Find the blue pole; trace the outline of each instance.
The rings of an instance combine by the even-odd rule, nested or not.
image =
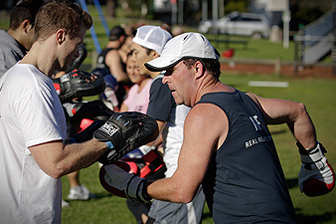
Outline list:
[[[93,40],[94,45],[98,54],[102,53],[101,52],[101,48],[96,34],[94,27],[94,25],[92,25],[92,27],[90,29],[91,36]],[[85,11],[89,12],[89,11],[86,4],[85,0],[79,0],[82,7]]]
[[[108,25],[103,14],[100,3],[99,4],[99,0],[93,0],[94,3],[97,10],[99,14],[100,19],[103,25],[107,38],[109,37],[109,33],[110,33]]]

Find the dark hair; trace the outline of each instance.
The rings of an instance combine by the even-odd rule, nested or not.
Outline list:
[[[121,36],[126,36],[125,30],[120,26],[114,26],[110,31],[109,40],[112,41],[118,40]]]
[[[10,23],[9,28],[13,30],[16,30],[24,20],[28,20],[33,27],[35,23],[35,18],[39,9],[45,2],[45,0],[23,0],[18,4],[14,6],[10,14]]]
[[[191,58],[187,58],[182,60],[183,62],[187,67],[189,69],[198,61],[200,61],[203,65],[203,66],[207,72],[215,77],[219,78],[221,72],[220,71],[220,63],[218,60],[214,59],[209,59]]]
[[[45,39],[54,33],[59,29],[65,29],[67,32],[70,38],[74,38],[79,32],[82,24],[88,29],[92,26],[92,18],[89,13],[85,11],[77,4],[64,1],[50,1],[41,7],[36,17],[35,32],[35,40],[39,38]]]

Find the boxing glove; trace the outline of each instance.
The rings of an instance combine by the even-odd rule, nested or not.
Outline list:
[[[328,193],[334,188],[335,182],[335,175],[333,169],[327,160],[324,154],[326,151],[322,144],[318,142],[316,146],[310,149],[305,149],[299,142],[297,144],[301,158],[302,163],[300,171],[298,177],[298,182],[300,189],[300,191],[311,197],[323,195]]]
[[[105,87],[105,83],[103,77],[99,76],[95,76],[95,80],[92,80],[93,74],[80,70],[76,69],[68,73],[67,73],[59,78],[53,80],[53,84],[62,103],[69,102],[76,98],[86,96],[90,96],[99,94],[103,92]]]
[[[133,173],[129,173],[126,167],[120,162],[116,162],[115,164],[103,165],[100,169],[100,182],[103,187],[109,192],[113,194],[121,197],[125,197],[129,198],[134,201],[149,202],[151,199],[147,192],[147,185],[145,179],[137,176]]]
[[[122,113],[116,113],[111,116],[99,129],[94,132],[94,138],[98,140],[106,143],[108,149],[106,153],[101,156],[98,161],[103,164],[110,164],[116,161],[121,158],[129,152],[134,149],[151,141],[155,140],[159,133],[158,128],[157,122],[152,118],[144,114],[137,112],[126,112]]]

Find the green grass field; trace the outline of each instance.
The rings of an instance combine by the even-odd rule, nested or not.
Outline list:
[[[336,120],[335,116],[336,106],[336,79],[309,78],[301,79],[286,77],[263,76],[242,74],[236,75],[223,73],[221,77],[222,81],[239,89],[245,91],[251,91],[265,97],[277,98],[281,98],[305,103],[317,130],[318,140],[322,142],[328,151],[327,157],[336,170],[336,143],[335,139],[336,129]],[[295,146],[295,141],[287,127],[283,125],[269,127],[272,132],[287,181],[296,212],[301,224],[336,224],[336,189],[324,196],[311,198],[300,193],[297,184],[297,177],[300,166],[299,156]],[[98,164],[93,165],[80,171],[80,175],[81,183],[88,187],[91,192],[97,195],[97,198],[87,201],[71,201],[70,206],[63,209],[62,223],[66,224],[100,224],[109,223],[124,224],[135,223],[135,220],[127,208],[126,204],[124,199],[113,196],[106,192],[100,185],[98,181]],[[248,46],[245,50],[242,46],[236,46],[236,58],[274,59],[279,58],[283,61],[293,61],[294,57],[293,43],[291,43],[289,49],[283,49],[282,43],[271,43],[267,40],[249,40]],[[248,81],[285,81],[289,83],[289,88],[251,87],[248,86]],[[99,21],[99,18],[93,7],[88,7],[94,19],[94,25],[99,38],[100,45],[103,49],[107,41],[102,25]],[[85,41],[89,53],[87,58],[84,62],[87,68],[91,66],[94,46],[88,31]],[[138,21],[137,20],[122,18],[107,21],[110,27],[117,24],[126,24]],[[67,177],[63,177],[63,198],[66,198],[69,191],[69,183]],[[1,14],[0,21],[0,29],[8,29],[8,17]],[[213,222],[207,208],[205,208],[204,213],[203,223],[208,224]],[[186,28],[186,31],[196,31],[191,28]],[[150,24],[159,24],[158,22],[150,21]],[[238,39],[242,37],[232,37],[231,39]],[[225,49],[219,48],[219,52]]]

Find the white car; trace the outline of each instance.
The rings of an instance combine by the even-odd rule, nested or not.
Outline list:
[[[202,33],[208,33],[212,29],[217,29],[219,33],[224,34],[250,36],[255,39],[259,39],[263,37],[265,38],[269,37],[270,25],[265,16],[261,14],[249,13],[240,13],[235,11],[224,17],[216,21],[211,20],[207,20],[200,23],[198,29]]]

